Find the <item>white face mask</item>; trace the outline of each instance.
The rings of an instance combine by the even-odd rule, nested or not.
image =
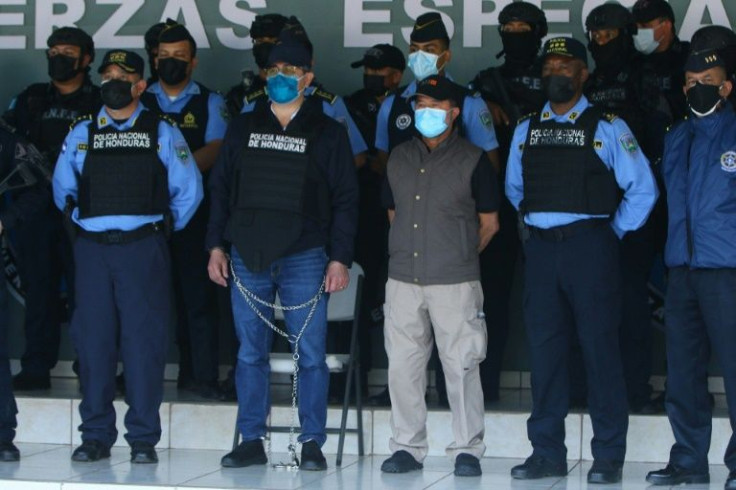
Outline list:
[[[634,42],[636,50],[646,55],[653,53],[659,46],[659,42],[654,39],[654,29],[650,28],[640,28],[634,38]]]

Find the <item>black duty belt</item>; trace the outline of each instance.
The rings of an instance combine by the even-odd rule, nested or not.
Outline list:
[[[574,236],[597,227],[604,225],[609,225],[610,221],[608,218],[600,218],[602,219],[591,218],[577,221],[567,225],[559,226],[546,229],[531,226],[529,227],[530,235],[536,238],[547,241],[560,242],[568,239]]]
[[[110,245],[125,244],[140,240],[156,233],[163,232],[165,228],[164,221],[159,221],[153,223],[147,224],[133,230],[128,231],[116,230],[111,230],[100,232],[91,232],[78,227],[77,232],[79,236],[101,244]]]

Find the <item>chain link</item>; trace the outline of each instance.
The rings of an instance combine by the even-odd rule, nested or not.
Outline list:
[[[286,339],[293,347],[292,361],[293,365],[292,370],[291,423],[290,425],[288,451],[291,459],[291,463],[272,463],[273,468],[282,468],[290,470],[298,470],[299,462],[296,452],[296,445],[294,441],[297,407],[299,344],[306,328],[309,323],[324,292],[325,284],[324,276],[316,294],[309,300],[298,305],[286,306],[268,302],[260,298],[244,286],[236,274],[232,260],[230,260],[230,266],[232,281],[246,302],[256,314],[263,321],[275,332]],[[258,308],[255,303],[266,307],[283,311],[293,311],[310,307],[307,317],[297,335],[290,334],[286,331],[282,330],[267,318]],[[267,459],[272,462],[272,448],[270,436],[265,436],[267,443]]]

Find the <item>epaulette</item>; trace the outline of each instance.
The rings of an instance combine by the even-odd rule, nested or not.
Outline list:
[[[610,123],[613,123],[617,118],[618,120],[618,116],[615,114],[607,112],[603,112],[605,113],[602,113],[602,118]]]
[[[519,118],[517,122],[517,126],[523,122],[530,119],[535,116],[539,115],[539,112],[535,111],[522,116],[522,117]]]
[[[264,89],[260,89],[247,94],[246,94],[244,98],[246,102],[248,104],[261,97],[265,97],[266,93]]]
[[[94,118],[93,114],[87,114],[79,116],[72,121],[70,125],[70,131],[76,126],[81,123],[85,121],[90,121],[94,119]]]
[[[684,117],[674,122],[668,126],[667,126],[665,130],[667,133],[669,132],[676,127],[682,124],[686,121],[688,120],[688,116],[686,114]]]
[[[161,113],[157,113],[159,119],[164,121],[168,123],[174,127],[178,127],[177,123],[173,118],[166,114]]]
[[[333,94],[322,89],[316,89],[313,93],[312,95],[320,97],[326,100],[331,104],[334,104],[338,97],[337,95]]]

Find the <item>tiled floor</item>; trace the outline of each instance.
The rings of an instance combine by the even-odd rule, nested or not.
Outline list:
[[[427,457],[424,470],[401,475],[383,474],[379,469],[384,456],[363,457],[347,456],[341,469],[335,469],[333,456],[328,457],[330,468],[325,472],[293,472],[262,466],[239,469],[222,469],[218,461],[225,451],[189,450],[159,450],[160,463],[156,465],[131,465],[128,461],[128,449],[113,447],[111,459],[95,463],[73,463],[70,459],[72,446],[63,445],[19,444],[23,459],[18,463],[0,463],[0,487],[4,490],[122,490],[127,488],[141,490],[169,488],[188,489],[309,489],[317,490],[360,489],[440,490],[445,489],[468,489],[519,490],[560,489],[575,490],[588,487],[586,477],[590,462],[569,461],[570,471],[568,478],[550,478],[529,482],[511,480],[508,469],[522,461],[513,459],[487,458],[482,459],[483,476],[479,478],[457,478],[452,475],[452,464],[444,457]],[[662,465],[629,462],[624,469],[624,479],[621,484],[597,488],[636,490],[650,487],[643,479],[647,472]],[[728,470],[723,466],[711,466],[712,484],[688,487],[703,489],[722,489]],[[285,456],[277,453],[273,458],[280,461]]]

